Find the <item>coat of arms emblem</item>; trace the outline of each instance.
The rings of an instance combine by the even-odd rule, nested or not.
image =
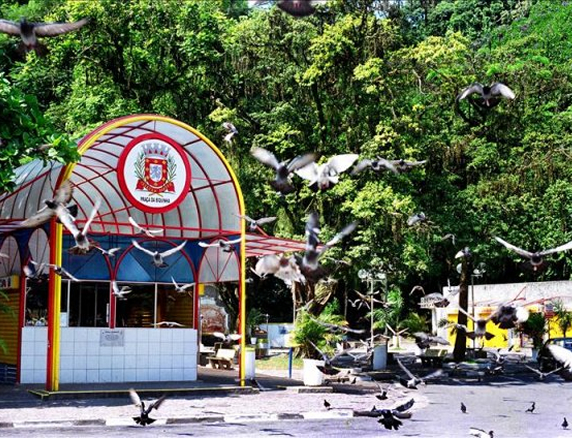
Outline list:
[[[159,195],[166,192],[171,193],[175,192],[174,180],[176,177],[177,166],[174,159],[170,156],[168,146],[158,143],[149,143],[144,145],[134,164],[134,173],[137,179],[137,183],[135,189],[141,191],[147,191],[154,194]]]

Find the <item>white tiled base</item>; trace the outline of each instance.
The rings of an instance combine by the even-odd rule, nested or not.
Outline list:
[[[124,346],[100,346],[100,328],[73,328],[67,327],[61,329],[60,358],[60,383],[91,383],[197,380],[197,331],[192,329],[140,328],[124,328]],[[21,383],[46,383],[47,327],[24,327],[22,338]]]

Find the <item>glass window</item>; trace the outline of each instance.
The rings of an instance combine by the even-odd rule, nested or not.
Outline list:
[[[116,300],[116,327],[153,327],[154,321],[155,295],[155,284],[129,284],[133,291],[125,295],[126,300]],[[124,283],[118,283],[120,290],[122,286],[129,285]]]
[[[70,283],[68,319],[68,325],[71,327],[75,326],[88,327],[108,327],[110,285],[106,282],[74,282],[62,281],[62,290],[67,287],[66,283]]]
[[[190,292],[178,293],[175,289],[173,285],[166,285],[158,284],[157,315],[157,323],[160,324],[159,327],[180,327],[193,328],[193,303],[192,288],[189,288]]]
[[[25,316],[25,325],[30,326],[47,326],[48,310],[48,283],[47,279],[35,280],[27,279],[26,284],[26,298],[25,307],[26,311]]]

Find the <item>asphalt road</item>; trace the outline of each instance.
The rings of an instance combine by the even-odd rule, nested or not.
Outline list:
[[[262,423],[254,422],[238,424],[226,423],[208,424],[154,425],[144,428],[139,426],[50,428],[0,429],[0,436],[13,437],[127,437],[134,436],[178,437],[189,436],[211,437],[272,436],[319,437],[371,437],[375,436],[460,437],[468,437],[471,426],[494,431],[495,438],[510,437],[514,438],[537,437],[572,437],[572,430],[562,430],[561,424],[565,415],[572,423],[572,382],[565,382],[556,377],[547,383],[537,382],[530,378],[500,377],[494,381],[482,382],[447,379],[442,383],[429,385],[420,389],[427,403],[414,409],[412,420],[403,420],[403,427],[398,431],[386,431],[372,418],[356,418],[344,420],[290,420]],[[536,408],[534,413],[525,412],[535,400]],[[461,400],[467,407],[467,413],[463,414],[460,410]],[[409,391],[410,395],[415,398],[417,391]],[[376,400],[372,396],[372,406]]]

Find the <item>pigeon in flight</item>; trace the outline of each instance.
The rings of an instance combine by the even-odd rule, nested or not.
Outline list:
[[[193,285],[193,283],[179,285],[172,276],[171,278],[172,280],[173,285],[174,284],[176,292],[182,294],[186,293],[188,288],[192,287]]]
[[[467,413],[467,409],[466,405],[462,402],[461,401],[460,408],[462,413],[465,414]]]
[[[230,122],[224,122],[222,126],[227,131],[227,135],[224,137],[224,141],[231,145],[233,140],[234,136],[238,134],[238,130],[235,126],[235,125]]]
[[[28,22],[26,18],[22,18],[19,22],[14,22],[0,18],[0,31],[9,35],[16,36],[20,36],[22,40],[21,46],[27,52],[34,50],[38,56],[44,55],[47,50],[45,46],[38,41],[37,37],[51,37],[56,36],[77,30],[88,23],[89,19],[85,18],[78,21],[69,23],[63,22],[46,23],[38,22]]]
[[[254,232],[258,229],[259,229],[261,225],[273,222],[278,218],[276,217],[265,217],[258,219],[253,219],[246,215],[234,215],[246,221],[248,225],[248,229],[250,232]]]
[[[239,334],[231,334],[225,335],[224,333],[220,332],[213,332],[213,336],[214,336],[220,339],[225,343],[229,343],[240,340],[242,336]]]
[[[47,275],[43,273],[47,263],[40,263],[39,264],[32,260],[29,261],[31,262],[23,266],[23,271],[26,277],[31,280],[40,280]]]
[[[469,101],[476,103],[480,108],[489,109],[499,104],[502,98],[513,100],[515,96],[514,92],[507,86],[499,82],[495,82],[489,86],[486,86],[479,83],[474,83],[465,89],[457,96],[456,100],[459,101],[465,99],[474,94],[478,95],[477,99]]]
[[[450,342],[440,336],[436,336],[422,332],[415,332],[413,334],[416,343],[419,348],[423,350],[430,347],[431,345],[435,345],[439,344],[444,345],[450,345]]]
[[[451,296],[450,294],[446,297],[442,294],[438,292],[437,292],[426,295],[424,298],[425,302],[432,302],[435,306],[440,308],[443,307],[447,307],[450,303],[449,299],[447,298]],[[423,304],[420,301],[419,305]]]
[[[357,226],[357,222],[353,222],[345,227],[329,241],[319,249],[320,242],[319,237],[320,230],[319,227],[319,217],[317,212],[312,212],[310,215],[306,224],[306,244],[304,256],[299,261],[300,269],[305,278],[315,283],[326,274],[326,270],[320,265],[319,260],[323,253],[338,243],[344,238],[353,232]]]
[[[495,240],[496,240],[507,248],[515,252],[521,256],[528,259],[528,261],[535,272],[542,266],[544,262],[543,258],[544,256],[563,251],[566,251],[572,248],[572,241],[565,244],[552,249],[545,250],[536,252],[530,252],[522,249],[511,244],[500,238],[495,236]]]
[[[358,158],[360,156],[356,154],[342,154],[330,158],[326,163],[319,165],[313,161],[301,168],[295,171],[297,175],[306,180],[310,181],[309,185],[311,189],[315,191],[320,190],[324,191],[332,187],[339,182],[339,175],[351,167]]]
[[[162,322],[155,323],[154,326],[156,327],[160,327],[164,326],[169,328],[180,327],[186,327],[186,326],[177,322],[171,321],[160,321]]]
[[[418,223],[423,223],[427,222],[427,218],[425,214],[426,213],[420,212],[409,217],[407,221],[407,226],[412,226]]]
[[[525,367],[532,371],[537,375],[538,379],[538,380],[543,381],[547,377],[552,374],[556,373],[562,370],[564,368],[562,367],[556,368],[556,369],[549,372],[545,373],[539,370],[540,369],[533,368],[527,365],[525,365]]]
[[[391,430],[399,430],[399,427],[403,425],[402,421],[395,417],[391,411],[391,410],[385,409],[381,411],[382,417],[378,421],[378,423],[382,424],[386,429]]]
[[[154,238],[158,234],[159,234],[163,231],[159,229],[151,229],[144,227],[140,226],[130,215],[128,218],[129,223],[136,229],[138,233],[143,233],[149,237]]]
[[[356,175],[366,170],[366,169],[370,169],[377,173],[388,170],[396,174],[399,173],[398,169],[394,166],[392,162],[386,159],[379,157],[378,156],[376,160],[366,159],[359,161],[351,172],[351,175]]]
[[[553,344],[549,344],[547,347],[555,360],[563,365],[562,368],[566,368],[567,370],[572,371],[572,351],[558,345]]]
[[[290,285],[294,282],[306,283],[306,279],[302,274],[295,256],[286,257],[283,255],[278,255],[271,254],[261,257],[252,271],[261,278],[265,278],[269,275],[273,275],[282,280],[288,285]]]
[[[74,212],[77,212],[77,206],[73,205],[74,206],[67,205],[71,202],[73,193],[73,188],[69,180],[65,180],[56,191],[54,198],[47,200],[43,200],[44,206],[34,214],[19,224],[22,227],[31,228],[36,227],[50,220],[55,216],[63,223],[72,223],[75,221]]]
[[[458,310],[465,315],[474,322],[474,332],[468,332],[466,333],[469,338],[472,339],[485,337],[486,341],[491,339],[496,336],[488,331],[487,333],[486,327],[487,323],[491,320],[492,316],[491,314],[488,318],[476,318],[471,315],[463,309],[459,308]]]
[[[123,286],[120,290],[116,281],[112,281],[112,288],[113,294],[117,299],[121,300],[125,300],[128,299],[124,296],[132,292],[132,289],[128,286]]]
[[[514,328],[519,325],[527,321],[529,316],[529,312],[527,308],[523,306],[516,306],[513,304],[501,304],[491,316],[491,321],[496,324],[499,328],[506,329]]]
[[[79,280],[62,267],[54,264],[43,264],[45,263],[39,264],[35,261],[31,261],[31,263],[39,267],[36,269],[40,271],[46,266],[54,270],[55,273],[61,277],[67,277],[71,280],[75,282],[78,282]]]
[[[535,402],[532,402],[532,404],[530,408],[526,409],[525,413],[526,412],[533,413],[535,409]]]
[[[319,2],[311,0],[279,0],[277,3],[277,7],[283,11],[295,17],[305,17],[314,14],[316,10],[315,9],[314,4]]]
[[[105,255],[109,257],[114,257],[116,252],[120,251],[123,248],[118,247],[112,248],[108,250],[106,250],[102,248],[99,246],[95,246],[96,249],[100,251],[103,255]]]
[[[302,156],[298,156],[289,161],[279,162],[275,155],[264,149],[259,147],[255,147],[251,149],[251,154],[262,163],[274,169],[276,173],[275,179],[269,183],[273,188],[284,195],[291,193],[295,191],[294,187],[290,184],[290,174],[295,171],[313,162],[316,158],[315,154],[307,154]]]
[[[399,366],[407,375],[410,379],[405,379],[401,377],[399,378],[400,384],[406,388],[411,389],[418,389],[417,385],[423,383],[425,384],[427,380],[440,376],[444,372],[441,369],[429,374],[423,378],[418,377],[413,374],[410,370],[405,367],[398,357],[396,359]]]
[[[243,238],[236,238],[238,239],[230,240],[225,240],[221,239],[215,242],[210,243],[206,243],[201,241],[197,244],[202,247],[204,248],[213,247],[218,247],[222,249],[222,251],[231,253],[234,249],[234,245],[241,242]]]
[[[464,247],[456,253],[455,258],[470,258],[472,255],[472,253],[469,247]]]
[[[473,427],[471,427],[469,432],[471,436],[473,436],[479,438],[494,438],[494,431],[490,430],[491,431],[487,432],[485,430]]]
[[[157,251],[152,251],[142,247],[134,239],[132,242],[133,246],[152,257],[152,262],[156,267],[160,268],[168,266],[164,259],[182,250],[185,245],[186,245],[186,241],[179,245],[175,247],[161,253]]]
[[[129,392],[132,402],[135,406],[140,408],[140,415],[132,418],[138,424],[145,426],[152,423],[156,421],[156,420],[149,417],[150,412],[154,409],[158,409],[164,401],[167,395],[163,395],[159,398],[149,403],[147,407],[145,407],[145,402],[141,401],[140,397],[134,389],[130,389]]]
[[[73,236],[76,244],[68,250],[70,253],[77,254],[85,254],[92,250],[96,245],[88,239],[87,235],[90,226],[97,213],[101,203],[101,199],[97,198],[88,219],[81,230],[75,225],[75,222],[71,222],[67,220],[62,220],[63,225],[68,229]]]

